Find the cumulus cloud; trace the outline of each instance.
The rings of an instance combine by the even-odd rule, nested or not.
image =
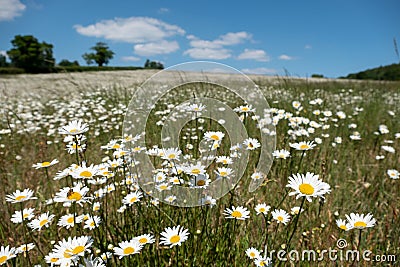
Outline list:
[[[153,42],[142,44],[138,44],[134,46],[134,50],[135,54],[142,56],[150,56],[162,54],[168,54],[174,52],[179,49],[179,44],[175,41],[169,41],[164,40],[157,42]]]
[[[239,60],[250,59],[250,60],[254,60],[262,62],[266,62],[270,60],[269,56],[268,56],[264,50],[259,50],[245,49],[238,57]]]
[[[225,47],[239,44],[252,39],[252,35],[249,33],[243,31],[241,32],[231,32],[221,35],[217,38],[213,40],[204,40],[197,37],[193,35],[188,35],[186,39],[190,40],[190,44],[191,48],[185,51],[183,55],[188,55],[195,59],[210,59],[219,60],[229,58],[231,57],[231,51]]]
[[[201,48],[191,48],[185,51],[183,55],[188,55],[192,58],[197,59],[210,59],[217,60],[226,59],[230,57],[231,57],[230,51],[228,49],[222,48],[205,48],[199,47]]]
[[[140,58],[132,56],[125,56],[120,58],[122,59],[120,60],[128,62],[131,61],[139,61],[140,59]]]
[[[294,58],[285,54],[283,54],[279,56],[279,59],[284,60],[293,60]]]
[[[260,68],[256,68],[250,69],[248,68],[240,70],[244,73],[249,74],[263,75],[268,74],[275,74],[278,72],[274,69],[272,69],[261,67]]]
[[[23,11],[27,8],[27,7],[18,0],[0,0],[0,21],[4,21],[11,20],[18,16],[21,16]]]
[[[172,36],[180,35],[184,35],[185,31],[179,26],[169,24],[155,18],[143,17],[131,17],[127,18],[116,18],[112,20],[103,20],[97,23],[86,26],[76,25],[74,27],[78,33],[82,35],[100,38],[104,38],[109,40],[132,43],[139,43],[156,42]]]

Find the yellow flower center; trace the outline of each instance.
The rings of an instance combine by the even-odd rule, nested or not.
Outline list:
[[[52,258],[51,257],[50,262],[54,263],[58,261],[60,259],[56,258]]]
[[[347,229],[346,225],[342,224],[344,225],[340,225],[339,228],[343,230],[347,230]]]
[[[214,136],[213,134],[210,138],[213,140],[218,141],[220,139],[219,136],[214,134]]]
[[[282,221],[285,219],[281,216],[279,216],[278,215],[277,220]]]
[[[162,185],[158,187],[160,188],[158,189],[165,190],[169,187],[166,185]]]
[[[255,258],[256,254],[254,252],[250,252],[249,254],[250,258]]]
[[[247,107],[242,107],[242,111],[248,111],[250,109]]]
[[[204,186],[206,184],[205,180],[201,180],[197,181],[197,186]]]
[[[147,243],[147,238],[143,237],[139,239],[139,243],[143,244]]]
[[[225,171],[221,171],[220,174],[220,176],[226,176],[229,174]]]
[[[91,227],[94,227],[95,225],[94,221],[93,220],[90,224]]]
[[[72,250],[72,252],[75,256],[76,255],[83,252],[85,249],[85,247],[83,246],[78,246],[76,247]]]
[[[0,259],[0,264],[1,264],[5,263],[8,258],[8,257],[4,255],[5,256],[1,256]]]
[[[302,150],[308,149],[310,147],[306,144],[302,144],[302,146],[301,144],[299,148]]]
[[[249,148],[253,148],[255,146],[250,142],[248,145]]]
[[[175,154],[171,154],[167,157],[170,159],[175,159],[176,157],[176,155]]]
[[[130,199],[130,203],[134,203],[137,199],[137,197],[133,197]]]
[[[120,145],[118,144],[114,144],[112,147],[112,149],[119,149],[120,147]]]
[[[259,212],[261,212],[262,213],[266,211],[266,209],[262,207],[263,208],[259,208]]]
[[[200,169],[194,169],[190,172],[193,174],[200,174]]]
[[[233,211],[231,215],[235,218],[241,218],[242,217],[242,213],[236,210],[234,211]]]
[[[72,133],[76,133],[78,130],[75,128],[72,129],[68,132]]]
[[[305,183],[304,183],[299,186],[299,191],[303,194],[308,195],[312,195],[314,192],[314,187],[309,184]]]
[[[72,192],[68,197],[67,195],[67,199],[71,200],[72,201],[77,201],[81,200],[82,196],[79,192]]]
[[[135,252],[135,249],[132,247],[128,247],[124,249],[123,252],[126,256],[127,255],[131,254]]]
[[[178,243],[180,240],[181,239],[179,235],[175,235],[171,237],[170,240],[171,243]]]
[[[81,178],[82,177],[88,178],[92,177],[92,173],[89,171],[86,170],[80,173]]]
[[[142,149],[140,147],[136,147],[132,150],[136,151],[140,151]]]
[[[14,199],[17,201],[20,201],[26,198],[26,196],[22,195],[18,196]]]
[[[73,217],[69,217],[67,220],[68,223],[70,224],[74,223],[74,218]]]
[[[363,227],[363,228],[367,226],[368,225],[364,222],[362,221],[358,221],[354,223],[354,227]]]
[[[50,165],[50,162],[45,162],[41,163],[41,165],[42,167],[46,167]]]
[[[24,214],[23,215],[24,220],[25,219],[30,215],[26,213]]]
[[[49,222],[47,219],[43,219],[45,220],[40,221],[39,225],[41,226],[39,227],[42,227]]]

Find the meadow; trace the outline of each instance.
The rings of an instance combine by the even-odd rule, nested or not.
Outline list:
[[[254,117],[250,103],[246,103],[222,88],[202,86],[195,94],[190,85],[175,89],[155,105],[145,127],[145,135],[123,135],[125,115],[134,92],[155,71],[122,71],[118,72],[6,76],[0,78],[0,175],[2,183],[0,190],[0,265],[11,266],[379,266],[398,266],[400,258],[400,208],[399,204],[400,138],[400,83],[363,81],[251,76],[269,103],[263,118]],[[207,105],[179,106],[183,98],[206,96],[222,100],[236,111],[250,137],[239,143],[233,143],[225,128],[203,115],[207,113]],[[172,194],[174,187],[205,188],[218,181],[226,181],[232,190],[220,199],[204,195],[198,207],[180,207],[173,204],[177,197]],[[196,114],[179,133],[177,147],[163,147],[162,126],[177,116],[174,112]],[[273,161],[269,173],[257,172],[261,151],[257,144],[265,132],[273,141],[274,147],[269,156]],[[150,157],[155,170],[152,177],[142,176],[140,158]],[[260,181],[261,186],[253,192],[246,190],[250,181]],[[359,251],[359,259],[344,257],[346,250]],[[332,249],[343,256],[332,260],[326,251]],[[237,184],[229,184],[239,171],[244,175]],[[246,166],[234,166],[245,154],[248,159]],[[154,192],[138,183],[140,179],[146,180]],[[199,151],[213,151],[203,158]],[[259,119],[270,126],[261,128]],[[302,251],[308,251],[305,259],[301,259]],[[366,258],[361,254],[370,251]]]

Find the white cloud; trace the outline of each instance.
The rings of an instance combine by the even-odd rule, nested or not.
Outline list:
[[[74,27],[79,34],[87,36],[97,37],[101,37],[109,40],[132,43],[143,43],[160,41],[160,40],[177,35],[184,35],[185,31],[179,26],[169,24],[155,18],[143,17],[131,17],[127,18],[116,18],[112,20],[103,20],[97,23],[86,26],[76,25]]]
[[[284,60],[293,60],[294,58],[285,54],[283,54],[279,56],[279,59]]]
[[[306,44],[304,48],[307,49],[312,49],[312,46],[307,44],[307,46]]]
[[[248,68],[240,70],[244,73],[249,74],[263,75],[268,74],[275,74],[278,72],[274,69],[270,69],[262,67],[258,68],[248,69]]]
[[[231,56],[230,50],[225,47],[227,46],[231,46],[245,42],[247,40],[251,40],[252,36],[251,34],[241,31],[243,32],[230,32],[220,36],[216,39],[212,40],[206,40],[200,39],[193,35],[188,35],[187,38],[190,42],[190,46],[193,47],[184,52],[184,55],[188,55],[195,59],[211,59],[218,60],[230,58]]]
[[[188,55],[192,58],[197,59],[210,59],[217,60],[226,59],[230,57],[231,57],[230,51],[228,49],[222,48],[215,48],[217,49],[211,48],[203,48],[199,47],[201,48],[191,48],[185,51],[183,55]]]
[[[140,59],[140,58],[132,56],[125,56],[120,59],[123,61],[139,61]]]
[[[135,54],[142,56],[150,56],[162,54],[168,54],[174,52],[179,49],[179,44],[175,41],[169,41],[164,40],[157,42],[153,42],[142,44],[138,44],[134,46],[134,50]]]
[[[243,53],[241,53],[238,57],[239,60],[249,59],[258,61],[262,62],[266,62],[270,60],[269,56],[268,56],[264,50],[259,50],[245,49]]]
[[[4,21],[11,20],[18,16],[21,16],[23,11],[27,8],[27,7],[18,0],[0,0],[0,21]]]

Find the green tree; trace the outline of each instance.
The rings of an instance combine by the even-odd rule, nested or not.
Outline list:
[[[79,62],[75,60],[75,61],[72,62],[66,59],[61,60],[58,64],[59,66],[66,67],[70,67],[79,66]]]
[[[149,61],[151,60],[147,59],[144,65],[144,68],[149,69],[164,69],[164,67],[162,63],[154,61]]]
[[[0,67],[7,67],[8,65],[6,58],[6,56],[2,54],[0,54]]]
[[[11,64],[15,67],[22,68],[29,73],[47,72],[51,72],[54,65],[55,60],[53,56],[53,45],[45,42],[40,43],[37,38],[31,35],[26,35],[24,36],[18,35],[11,41],[13,48],[6,52],[11,61]]]
[[[83,59],[87,62],[88,65],[92,64],[95,62],[100,67],[101,67],[105,64],[106,66],[113,57],[114,53],[114,52],[109,49],[108,45],[102,42],[98,42],[95,46],[90,49],[96,52],[92,53],[86,53],[82,55]]]

